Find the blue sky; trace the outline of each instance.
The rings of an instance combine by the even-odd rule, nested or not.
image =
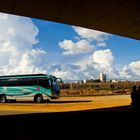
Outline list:
[[[36,44],[35,47],[40,47],[50,52],[55,53],[57,52],[59,56],[62,52],[64,51],[60,49],[58,45],[58,42],[63,41],[65,38],[70,40],[74,41],[76,36],[77,36],[76,32],[72,29],[72,26],[60,23],[36,19],[32,19],[34,23],[38,28],[40,32],[37,37],[40,41],[39,44]],[[117,64],[121,64],[122,65],[130,63],[132,61],[140,59],[140,54],[139,56],[140,48],[140,41],[133,39],[116,35],[110,34],[110,35],[107,41],[106,39],[107,46],[105,47],[111,49],[113,54],[114,54],[115,60]],[[139,51],[136,51],[137,50]]]
[[[16,74],[23,73],[21,74],[34,73],[42,73],[51,74],[61,78],[65,81],[73,81],[87,79],[96,79],[101,71],[102,72],[106,73],[108,79],[139,80],[140,76],[140,41],[120,36],[110,34],[102,32],[74,26],[48,21],[25,17],[22,17],[0,13],[0,66],[1,67],[0,71],[1,75]]]

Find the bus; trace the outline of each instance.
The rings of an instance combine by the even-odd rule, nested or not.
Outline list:
[[[52,99],[56,99],[60,97],[60,87],[58,82],[62,82],[62,79],[60,78],[56,78],[56,77],[52,75],[42,74],[30,74],[26,75],[12,75],[0,76],[0,103],[4,103],[11,99],[15,99],[13,100],[17,101],[15,100],[22,97],[27,98],[33,98],[33,101],[36,103],[40,103],[44,101],[45,99],[50,101]]]

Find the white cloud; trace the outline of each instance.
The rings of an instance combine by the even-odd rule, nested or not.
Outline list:
[[[139,80],[140,78],[140,61],[133,61],[135,62],[131,62],[130,64],[124,66],[122,70],[120,72],[120,76],[125,79],[132,80]]]
[[[90,67],[86,67],[89,69],[85,69],[81,67],[83,66],[79,64],[82,64],[79,62],[78,64],[78,62],[74,64],[57,64],[50,66],[49,70],[50,74],[54,75],[58,77],[60,77],[64,80],[62,81],[70,81],[81,80],[89,78],[94,78],[93,73],[93,67],[91,71],[89,68]],[[91,73],[92,70],[92,75]]]
[[[104,72],[105,73],[110,77],[116,77],[118,74],[117,70],[115,69],[114,62],[114,58],[111,50],[109,49],[105,49],[107,50],[99,50],[93,53],[93,62],[94,68],[100,72]]]
[[[88,53],[93,51],[95,47],[94,45],[91,45],[89,41],[85,40],[81,40],[75,43],[70,40],[66,40],[66,38],[63,42],[59,42],[59,47],[63,49],[64,49],[64,50],[63,54],[66,55],[70,55],[84,53]]]
[[[114,58],[112,53],[111,50],[107,49],[105,50],[101,50],[95,51],[92,55],[85,57],[82,59],[72,64],[68,64],[62,65],[64,64],[55,65],[52,67],[51,68],[51,74],[62,77],[64,81],[65,80],[67,81],[71,80],[71,81],[87,79],[97,79],[97,76],[98,78],[100,72],[103,72],[107,74],[107,79],[116,79],[121,80],[119,79],[128,80],[139,80],[140,78],[140,61],[136,61],[129,63],[131,64],[126,65],[122,68],[116,68],[114,62]]]
[[[77,34],[83,38],[85,38],[91,40],[96,40],[98,42],[102,42],[107,39],[107,38],[109,34],[104,32],[93,30],[85,28],[74,26],[73,25],[73,29],[77,32]]]
[[[52,64],[49,68],[48,70],[49,74],[54,75],[58,77],[61,77],[65,82],[65,80],[68,81],[79,80],[79,76],[77,75],[77,71],[81,68],[77,65],[73,64]]]
[[[28,67],[30,70],[30,73],[34,73],[34,71],[31,71],[32,68],[34,67],[36,71],[35,73],[40,71],[39,70],[39,69],[43,64],[44,59],[42,59],[46,56],[46,52],[42,50],[37,49],[39,50],[37,50],[33,49],[29,52],[27,52],[22,55],[21,61],[20,61],[18,66],[17,66],[15,70],[17,72],[15,73],[23,71],[24,72],[26,70],[28,73],[28,69],[26,69]]]
[[[106,43],[104,42],[100,42],[95,45],[98,47],[106,47]]]
[[[93,55],[93,62],[94,62],[96,67],[99,68],[103,68],[103,69],[107,68],[107,69],[112,65],[114,58],[110,49],[105,49],[107,50],[99,50],[94,52]]]
[[[97,76],[98,78],[100,72],[105,72],[107,74],[107,78],[118,78],[119,74],[117,70],[115,68],[114,62],[114,58],[112,53],[111,50],[107,49],[105,50],[101,50],[95,51],[92,55],[83,57],[84,58],[74,63],[73,64],[73,65],[66,64],[64,65],[62,64],[53,66],[54,69],[52,69],[50,70],[54,73],[51,74],[57,75],[57,74],[62,77],[63,77],[63,80],[69,80],[67,79],[74,80],[92,79],[97,79]]]
[[[107,43],[103,42],[108,38],[108,34],[101,32],[83,28],[79,27],[73,27],[79,36],[77,43],[70,40],[65,39],[63,42],[59,42],[59,47],[64,50],[63,54],[66,55],[82,54],[82,59],[78,60],[80,61],[70,63],[65,65],[61,63],[57,66],[51,67],[50,68],[46,67],[47,59],[47,54],[44,50],[40,49],[34,49],[33,47],[38,41],[37,36],[39,32],[38,28],[34,24],[30,18],[16,16],[0,13],[0,75],[14,74],[37,73],[47,73],[49,69],[51,74],[55,75],[65,80],[80,80],[89,78],[97,78],[99,72],[104,72],[107,74],[107,78],[119,77],[124,79],[135,80],[140,80],[140,61],[135,61],[123,67],[123,69],[119,69],[119,72],[116,70],[114,62],[114,57],[110,49],[102,50],[96,50],[96,47],[105,47]],[[92,55],[86,56],[87,53],[93,53]],[[63,56],[67,58],[69,56]],[[95,43],[95,45],[92,44]],[[70,60],[70,55],[69,58]]]
[[[75,63],[75,64],[80,66],[81,70],[80,68],[80,71],[88,71],[89,69],[93,69],[93,62],[92,55],[84,57],[82,59],[76,62]]]
[[[140,61],[133,61],[135,62],[131,62],[129,65],[129,68],[135,73],[138,75],[140,75]]]
[[[136,61],[129,63],[131,64],[126,65],[122,68],[116,68],[115,64],[114,63],[114,57],[111,50],[107,49],[105,50],[101,50],[95,51],[92,55],[84,56],[83,59],[81,59],[78,61],[71,64],[62,64],[52,65],[52,67],[50,69],[51,74],[61,77],[65,82],[65,80],[67,81],[71,80],[71,81],[87,79],[96,79],[99,75],[100,72],[105,72],[107,75],[107,79],[115,79],[134,80],[139,80],[140,78],[140,61]]]
[[[66,55],[70,55],[83,53],[87,53],[92,52],[98,47],[106,47],[106,45],[105,41],[108,37],[108,35],[110,34],[99,31],[97,31],[85,28],[74,26],[72,27],[74,30],[79,36],[73,37],[77,40],[79,40],[75,43],[71,40],[67,40],[66,38],[63,42],[59,42],[59,47],[63,49],[64,50],[63,54]]]
[[[0,14],[0,22],[2,20],[6,20],[8,16],[7,14],[1,13]]]
[[[38,28],[35,26],[31,19],[26,17],[22,17],[11,15],[0,13],[0,75],[14,74],[34,73],[39,73],[44,72],[46,73],[47,71],[42,67],[42,63],[43,63],[45,59],[43,58],[46,56],[46,52],[40,49],[35,49],[34,50],[33,45],[37,43],[38,41],[36,38],[39,32]]]
[[[74,71],[65,70],[67,71],[63,70],[60,70],[56,69],[52,72],[53,75],[57,77],[61,77],[64,81],[70,81],[79,80],[79,78],[75,73]]]
[[[118,72],[115,67],[113,54],[112,54],[111,50],[108,49],[104,50],[99,50],[95,51],[92,55],[84,58],[78,62],[75,63],[81,67],[81,70],[80,71],[84,73],[84,74],[86,78],[88,74],[88,77],[93,78],[91,77],[97,78],[97,77],[101,71],[102,72],[103,72],[107,74],[108,78],[114,77],[113,78],[117,77],[119,73]]]
[[[9,40],[14,42],[14,41],[16,42],[20,42],[20,40],[23,44],[23,41],[28,44],[27,48],[30,44],[32,47],[32,45],[37,43],[39,41],[36,38],[37,35],[39,31],[37,27],[35,26],[30,18],[25,17],[21,17],[13,15],[3,14],[1,12],[0,17],[0,41],[5,41]],[[7,18],[2,18],[5,17]]]

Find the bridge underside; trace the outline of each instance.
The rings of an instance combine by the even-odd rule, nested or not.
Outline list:
[[[77,0],[73,1],[69,0],[60,0],[62,1],[54,0],[21,0],[0,0],[0,11],[6,13],[14,14],[18,15],[31,17],[34,18],[38,18],[52,21],[59,22],[72,25],[75,25],[92,29],[106,32],[115,34],[132,38],[136,39],[140,39],[140,6],[135,0],[130,1],[126,0],[119,0],[115,1],[111,0],[104,1],[106,0]]]

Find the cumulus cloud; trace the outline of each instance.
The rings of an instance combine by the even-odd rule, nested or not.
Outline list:
[[[119,74],[118,73],[114,66],[114,58],[111,50],[109,49],[105,49],[107,50],[99,50],[93,53],[93,62],[94,68],[100,72],[104,72],[112,77],[117,77],[115,76]]]
[[[112,50],[107,49],[105,50],[101,50],[95,51],[92,55],[84,57],[84,58],[72,64],[67,64],[63,65],[63,64],[52,65],[50,70],[53,75],[62,77],[63,80],[70,81],[88,79],[97,79],[99,75],[100,72],[103,72],[107,74],[107,79],[114,79],[135,80],[139,80],[140,78],[140,61],[135,61],[130,63],[122,68],[117,69],[115,66],[114,61],[114,57],[111,51]]]
[[[89,71],[91,68],[93,71],[93,62],[92,55],[88,55],[90,56],[86,56],[82,58],[82,59],[76,62],[75,63],[75,64],[80,66],[80,71]]]
[[[83,69],[81,64],[80,62],[78,63],[79,62],[72,64],[54,64],[50,66],[48,71],[49,73],[58,77],[60,77],[65,81],[70,81],[81,80],[89,78],[93,78],[94,80],[95,76],[94,78],[93,73],[91,75],[91,72],[88,66],[88,72],[87,69]],[[93,72],[93,68],[92,67],[92,72]]]
[[[54,69],[51,73],[56,76],[59,77],[60,77],[64,80],[62,81],[76,81],[77,79],[77,81],[85,79],[95,79],[95,78],[92,72],[90,71],[83,71],[79,70],[81,71],[74,70],[74,69],[70,71],[70,69],[65,70],[63,69],[59,70],[61,69]]]
[[[0,41],[2,42],[6,41],[7,43],[7,40],[12,41],[13,41],[12,43],[20,42],[21,40],[22,44],[24,40],[24,44],[27,44],[27,47],[37,43],[39,41],[36,38],[37,35],[39,31],[37,27],[35,26],[30,18],[16,16],[14,15],[10,15],[2,13],[0,13],[0,26],[1,24],[0,29]],[[21,46],[20,44],[19,48]]]
[[[63,80],[75,80],[92,79],[97,79],[97,76],[98,78],[100,72],[103,72],[107,74],[107,78],[116,78],[120,75],[119,74],[115,67],[113,54],[112,54],[111,50],[107,49],[105,50],[101,50],[95,51],[92,55],[88,55],[84,57],[78,61],[72,64],[68,64],[62,65],[63,64],[57,65],[53,65],[55,66],[51,67],[52,74],[57,75],[57,74],[63,78]]]
[[[78,80],[89,79],[91,78],[95,80],[100,72],[105,72],[108,78],[114,78],[119,77],[124,79],[133,80],[139,80],[140,76],[140,61],[135,61],[128,64],[118,71],[115,67],[114,60],[113,52],[109,49],[100,50],[96,50],[97,47],[105,47],[106,45],[105,41],[108,37],[108,34],[101,32],[74,26],[73,29],[77,32],[78,36],[78,41],[76,42],[69,40],[65,39],[65,40],[59,43],[59,47],[64,50],[63,54],[66,55],[82,54],[79,61],[73,62],[69,63],[64,65],[63,63],[52,65],[50,67],[46,67],[46,60],[47,52],[41,49],[35,49],[33,46],[40,41],[37,38],[39,31],[37,27],[30,18],[11,15],[0,13],[0,75],[16,74],[39,73],[49,73],[58,77],[60,77],[64,80]]]
[[[107,39],[107,38],[109,34],[104,32],[93,30],[85,28],[74,26],[73,25],[73,29],[77,32],[77,34],[83,38],[85,38],[91,40],[96,40],[98,42],[102,42]]]
[[[60,77],[64,80],[69,81],[79,80],[80,78],[77,74],[77,73],[80,68],[81,67],[75,64],[52,64],[49,68],[48,70],[49,74],[54,75],[58,77]]]
[[[77,74],[73,71],[72,71],[67,70],[69,71],[65,70],[54,69],[56,70],[52,71],[52,74],[55,76],[60,77],[64,80],[66,81],[70,81],[79,80],[79,78]]]
[[[86,40],[81,40],[75,43],[70,40],[65,39],[63,42],[59,42],[59,47],[63,49],[64,49],[64,50],[63,54],[66,55],[70,55],[84,53],[88,53],[94,50],[95,46],[90,44],[91,43]]]
[[[36,27],[30,18],[25,17],[21,17],[13,15],[3,14],[5,13],[0,13],[0,72],[1,74],[0,75],[15,74],[33,73],[37,73],[46,72],[46,71],[41,65],[43,62],[44,57],[46,56],[46,52],[40,49],[34,49],[33,46],[34,44],[38,43],[38,39],[36,38],[39,32],[38,28]]]
[[[100,42],[95,45],[98,47],[106,47],[106,43],[104,42]]]
[[[63,54],[66,55],[81,54],[84,56],[78,61],[74,63],[79,66],[79,69],[72,69],[68,67],[67,68],[67,69],[62,68],[56,71],[62,72],[61,75],[66,75],[67,71],[71,71],[72,76],[78,79],[97,78],[97,77],[101,71],[107,74],[107,78],[119,79],[138,80],[140,77],[140,61],[131,62],[131,63],[127,65],[122,68],[118,68],[114,63],[114,59],[115,59],[111,50],[109,49],[104,49],[107,45],[105,41],[108,39],[109,34],[107,33],[102,32],[88,29],[80,27],[73,26],[74,31],[79,35],[74,39],[79,40],[75,43],[71,40],[67,40],[66,38],[63,42],[59,42],[59,47],[63,49],[64,50]],[[87,52],[90,56],[85,56]],[[67,79],[69,77],[63,76]],[[101,50],[98,49],[103,49]]]
[[[99,50],[95,51],[92,55],[88,56],[77,62],[75,63],[81,67],[80,72],[83,72],[85,76],[83,77],[85,78],[89,78],[96,79],[101,71],[102,72],[103,72],[107,74],[108,78],[115,78],[119,76],[119,74],[116,68],[115,67],[114,61],[114,57],[111,50],[109,49],[105,49],[107,50]]]
[[[101,69],[106,69],[110,68],[113,63],[114,58],[110,49],[105,49],[107,50],[99,50],[94,52],[93,54],[93,58],[94,66],[98,69],[103,70]]]
[[[120,72],[120,76],[125,79],[130,80],[139,80],[140,78],[140,61],[134,61],[130,63],[129,64],[124,66]]]
[[[78,41],[76,43],[71,40],[69,40],[65,39],[64,41],[60,42],[59,43],[59,47],[64,50],[63,54],[66,55],[71,55],[83,53],[87,53],[91,52],[91,53],[95,50],[96,50],[97,47],[106,47],[106,45],[105,41],[108,37],[108,35],[110,34],[99,31],[97,31],[85,28],[74,26],[72,27],[74,30],[79,36],[74,37],[74,39],[78,39]]]

